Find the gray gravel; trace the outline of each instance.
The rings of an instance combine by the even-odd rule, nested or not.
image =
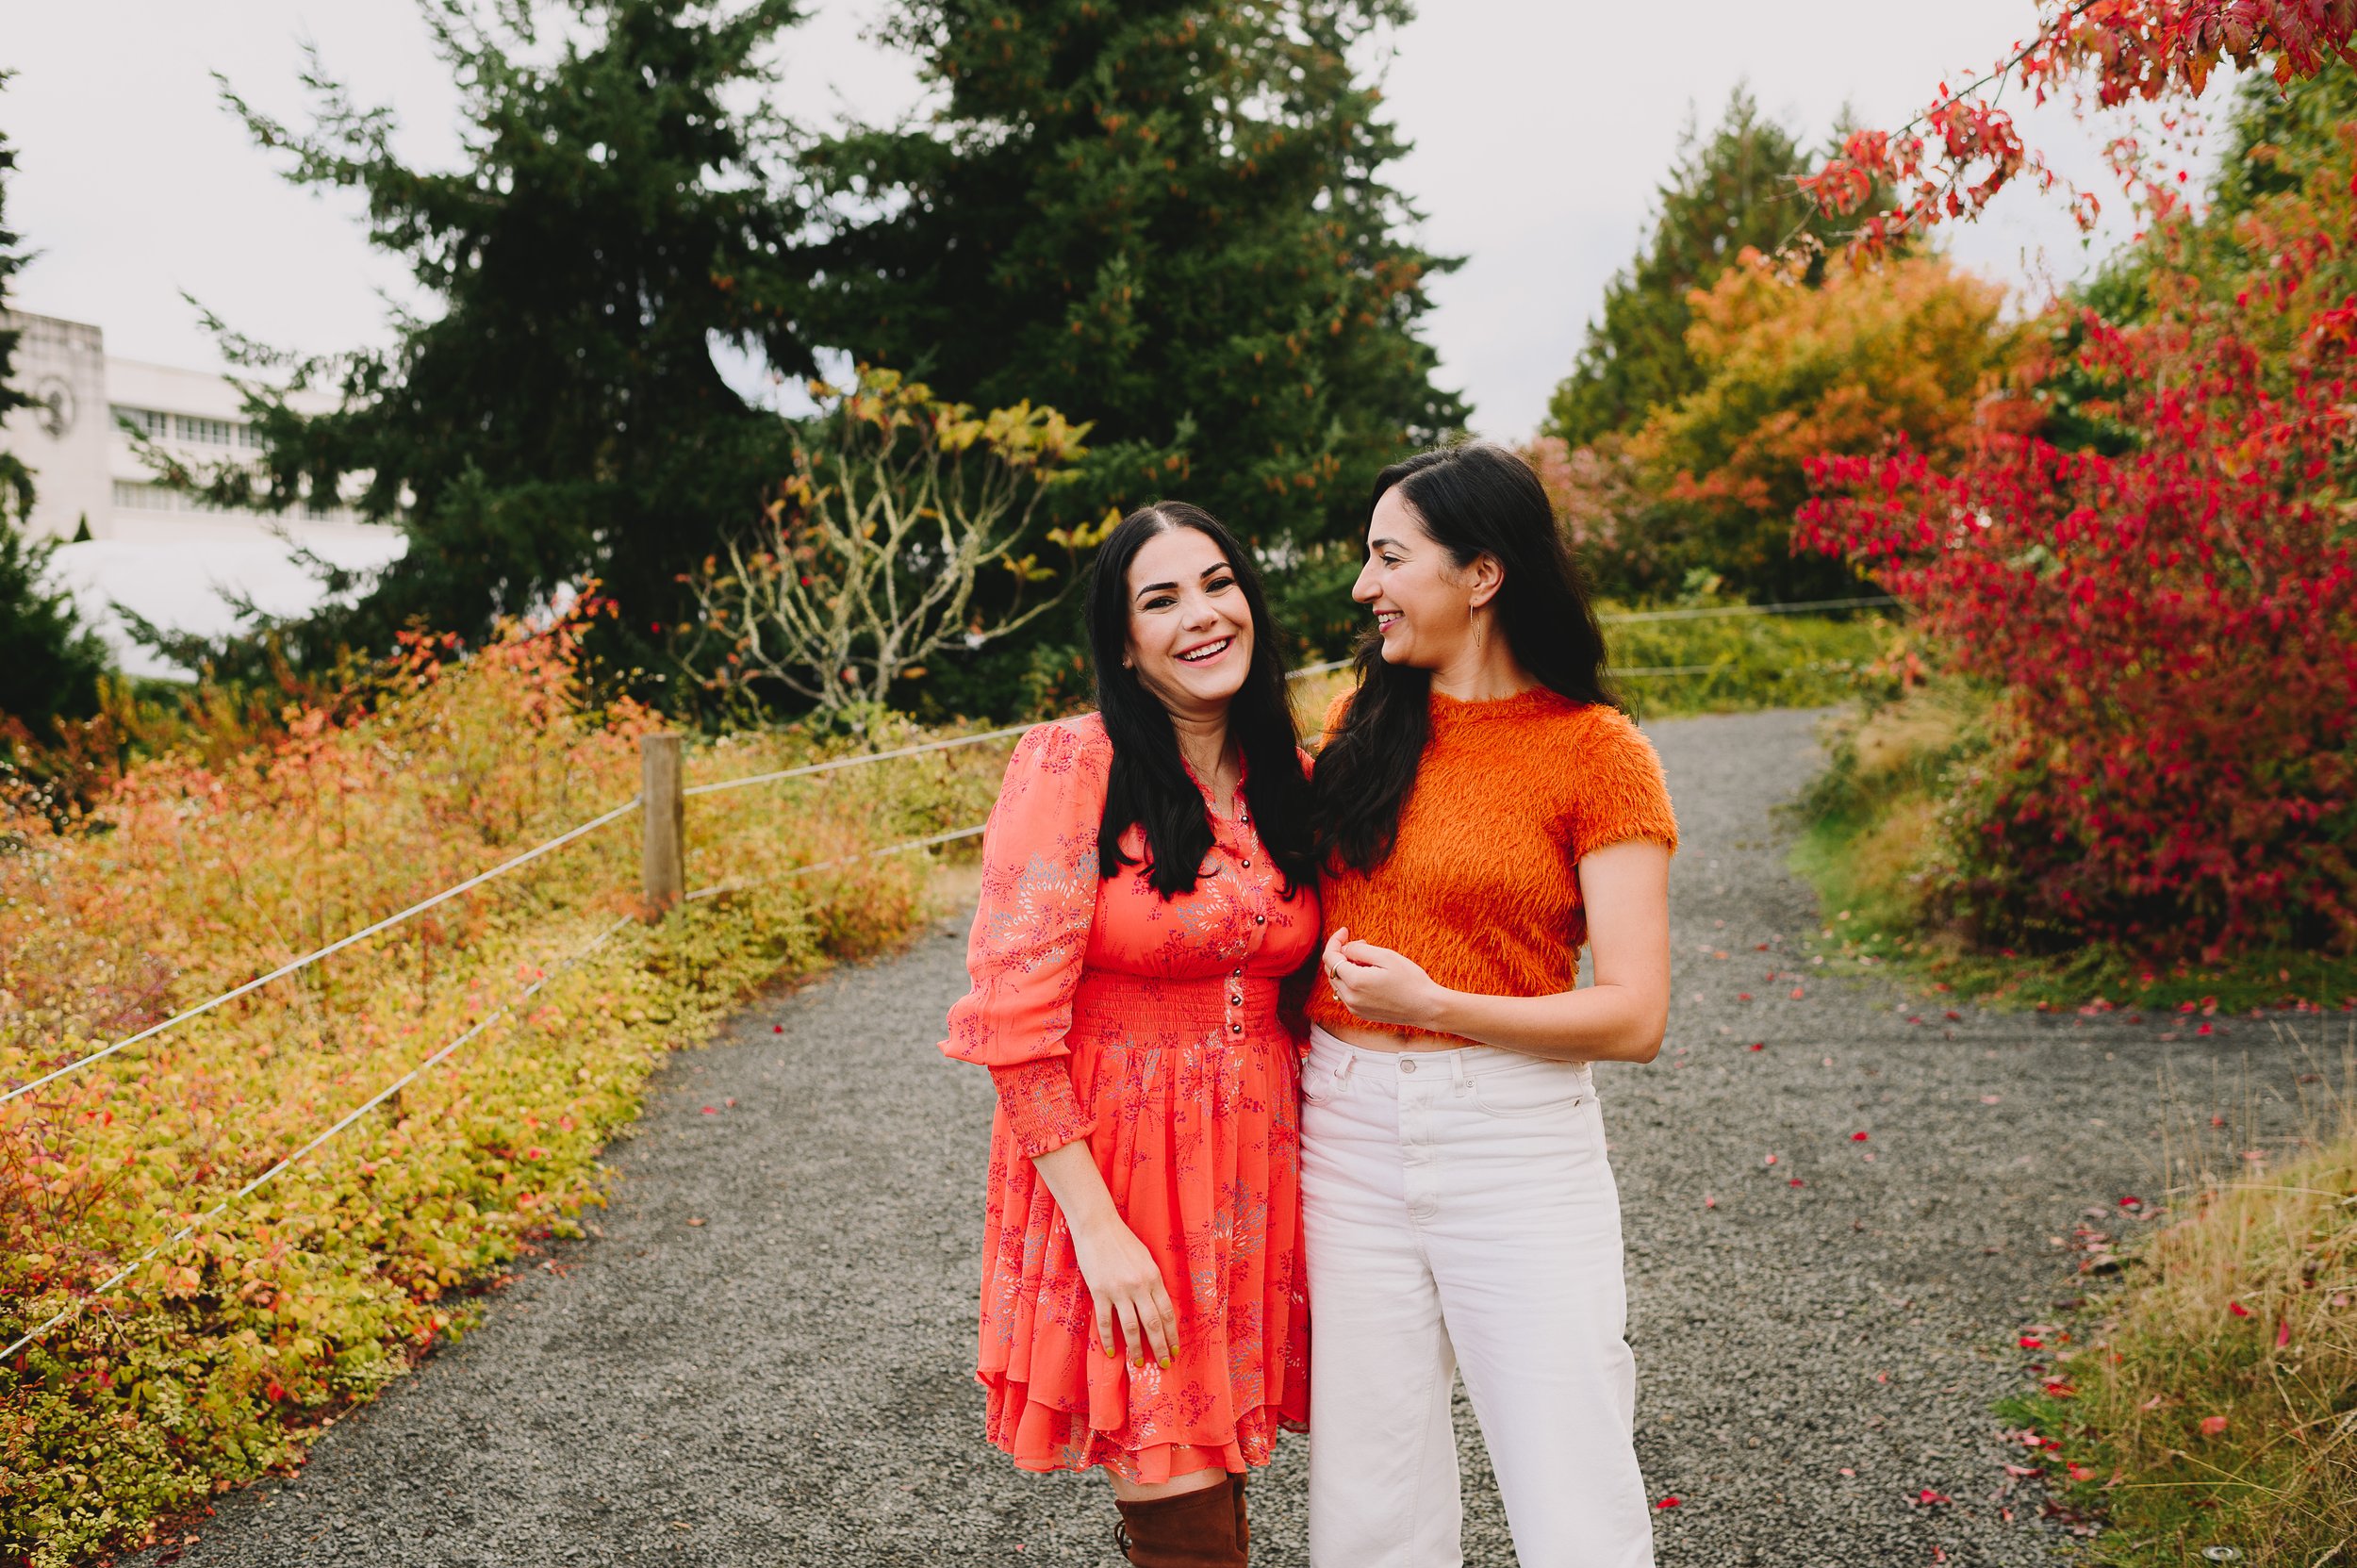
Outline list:
[[[2206,1130],[2215,1107],[2236,1148],[2293,1135],[2299,1075],[2315,1065],[2283,1029],[2258,1021],[2045,1019],[1949,1007],[1880,980],[1832,981],[1807,962],[1820,921],[1813,896],[1782,868],[1788,832],[1773,811],[1815,767],[1814,715],[1776,713],[1656,723],[1687,840],[1673,878],[1679,1004],[1659,1063],[1599,1070],[1625,1210],[1643,1467],[1656,1495],[1681,1499],[1656,1518],[1664,1565],[1854,1565],[2042,1563],[2065,1544],[2029,1493],[2006,1495],[1993,1400],[2032,1384],[2016,1335],[2081,1293],[2082,1228],[2133,1233],[2117,1199],[2157,1192],[2165,1120]],[[961,925],[946,922],[903,953],[750,1009],[711,1048],[680,1053],[657,1077],[641,1124],[611,1152],[621,1176],[600,1236],[520,1264],[478,1330],[325,1435],[301,1475],[223,1498],[195,1539],[137,1559],[201,1564],[986,1563],[1113,1564],[1108,1499],[1096,1478],[1020,1477],[982,1444],[970,1359],[989,1092],[984,1074],[936,1055],[943,1013],[963,988]],[[1253,1492],[1260,1563],[1301,1564],[1305,1444],[1293,1440]],[[1470,1563],[1511,1563],[1502,1515],[1463,1403]]]

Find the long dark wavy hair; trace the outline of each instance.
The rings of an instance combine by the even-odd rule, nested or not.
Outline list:
[[[1088,587],[1086,609],[1098,707],[1113,750],[1098,844],[1100,877],[1113,878],[1131,860],[1122,854],[1118,840],[1132,823],[1144,824],[1148,883],[1165,899],[1193,890],[1214,840],[1208,807],[1184,765],[1168,710],[1124,663],[1129,641],[1129,568],[1147,539],[1184,527],[1205,535],[1224,554],[1249,608],[1253,652],[1244,683],[1232,700],[1227,722],[1245,762],[1242,796],[1263,847],[1282,875],[1284,897],[1313,880],[1316,863],[1310,821],[1310,787],[1301,767],[1280,644],[1252,556],[1223,524],[1200,507],[1178,502],[1155,502],[1131,513],[1109,535],[1095,561]]]
[[[1492,443],[1469,441],[1422,453],[1385,469],[1376,476],[1370,506],[1396,487],[1423,527],[1460,570],[1486,553],[1500,563],[1504,579],[1492,602],[1498,626],[1517,662],[1541,684],[1575,702],[1619,705],[1606,677],[1604,638],[1577,566],[1537,476],[1522,457]],[[1379,631],[1364,634],[1354,656],[1358,686],[1342,726],[1318,756],[1311,819],[1318,861],[1369,871],[1390,857],[1429,734],[1430,670],[1384,661]]]

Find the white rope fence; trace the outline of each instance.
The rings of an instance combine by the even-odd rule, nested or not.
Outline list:
[[[91,1300],[102,1297],[160,1254],[190,1237],[199,1229],[283,1173],[454,1052],[557,977],[579,964],[637,917],[634,915],[619,917],[595,938],[336,1122],[163,1240],[154,1245],[100,1284],[0,1351],[0,1362],[5,1362],[28,1345],[80,1313]]]
[[[397,913],[138,1032],[50,1071],[41,1077],[0,1093],[0,1104],[28,1093],[51,1081],[96,1063],[368,938],[402,923],[451,899],[519,867],[638,808],[640,797],[630,801],[521,854],[417,902]]]

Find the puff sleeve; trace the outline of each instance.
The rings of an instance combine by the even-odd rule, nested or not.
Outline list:
[[[989,1066],[1013,1134],[1028,1157],[1087,1136],[1095,1124],[1079,1101],[1068,1067],[1067,1036],[1098,891],[1097,842],[1111,752],[1103,738],[1057,722],[1026,734],[1015,749],[984,834],[981,894],[967,950],[971,991],[950,1009],[944,1054]]]
[[[1575,767],[1577,782],[1571,816],[1572,858],[1575,862],[1594,850],[1629,839],[1658,841],[1674,854],[1679,840],[1676,821],[1657,751],[1633,721],[1617,710],[1600,706],[1589,709],[1590,721]]]

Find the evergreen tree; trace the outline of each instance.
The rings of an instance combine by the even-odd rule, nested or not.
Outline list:
[[[915,55],[943,97],[929,124],[856,130],[819,142],[805,160],[836,226],[816,249],[804,317],[810,340],[923,375],[948,395],[989,407],[1029,397],[1094,421],[1092,443],[1104,453],[1095,500],[1130,505],[1162,492],[1184,493],[1259,540],[1303,539],[1357,527],[1376,468],[1462,425],[1462,401],[1432,387],[1435,354],[1418,334],[1428,277],[1456,264],[1419,250],[1403,233],[1418,215],[1384,175],[1405,148],[1352,62],[1377,28],[1406,21],[1406,0],[900,0],[884,31]]]
[[[1716,132],[1700,142],[1690,122],[1670,177],[1659,189],[1654,230],[1631,265],[1607,285],[1601,318],[1591,322],[1573,371],[1554,392],[1544,431],[1576,447],[1641,423],[1651,410],[1694,392],[1706,378],[1685,344],[1690,290],[1710,288],[1748,245],[1768,254],[1805,236],[1826,240],[1853,220],[1827,220],[1796,193],[1794,180],[1814,165],[1793,134],[1762,115],[1746,87],[1737,86]]]
[[[32,734],[45,734],[53,718],[85,718],[98,711],[98,680],[108,665],[101,639],[79,622],[72,599],[44,586],[56,540],[31,540],[23,529],[34,499],[34,477],[16,454],[0,450],[0,718],[15,718]],[[0,420],[33,404],[13,383],[13,357],[21,334],[8,325],[7,304],[10,279],[25,264],[19,238],[6,226],[5,199],[16,155],[4,135],[0,135]],[[0,87],[5,87],[8,74],[0,72]]]
[[[557,584],[594,572],[621,604],[624,635],[650,644],[684,593],[675,579],[731,520],[753,515],[784,464],[782,422],[747,405],[714,368],[715,339],[758,348],[775,364],[799,370],[806,360],[783,306],[790,289],[781,264],[799,218],[768,190],[783,130],[762,111],[738,107],[774,79],[760,57],[798,15],[798,0],[565,0],[545,28],[530,5],[499,4],[488,20],[453,0],[426,9],[437,44],[463,91],[465,159],[448,173],[412,169],[394,154],[390,111],[360,108],[314,59],[304,79],[316,103],[313,127],[296,132],[223,92],[262,145],[289,155],[291,182],[364,193],[372,242],[405,258],[437,311],[398,317],[391,348],[303,362],[219,330],[234,362],[340,391],[341,410],[306,419],[281,390],[255,388],[249,404],[265,444],[258,470],[230,464],[197,477],[220,502],[283,508],[355,484],[364,515],[401,523],[409,545],[351,607],[269,627],[300,664],[331,658],[338,642],[380,648],[411,618],[470,635],[538,602]]]

